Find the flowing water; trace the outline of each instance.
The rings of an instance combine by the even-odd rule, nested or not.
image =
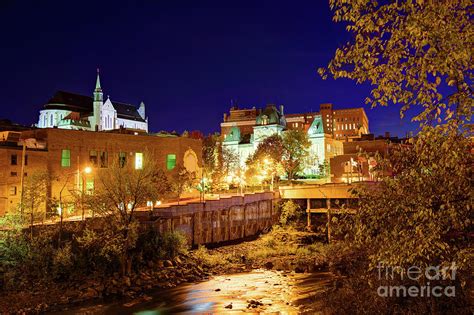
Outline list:
[[[255,270],[251,272],[213,277],[207,281],[180,285],[174,288],[152,292],[145,296],[131,301],[120,301],[84,306],[60,312],[62,314],[136,314],[141,315],[176,314],[217,314],[228,313],[232,314],[249,313],[293,314],[304,313],[314,314],[318,308],[320,297],[326,286],[331,280],[331,274],[325,272],[309,273],[282,272],[271,270]]]

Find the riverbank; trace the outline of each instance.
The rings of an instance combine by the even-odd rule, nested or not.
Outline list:
[[[261,313],[280,314],[318,314],[323,300],[322,296],[325,292],[328,283],[332,281],[332,275],[326,272],[310,273],[300,273],[281,271],[259,269],[248,272],[216,276],[212,276],[209,280],[187,284],[182,284],[174,288],[163,290],[153,290],[148,292],[143,296],[130,302],[119,301],[91,303],[52,314],[71,315],[81,314],[98,315],[108,315],[145,314],[149,313],[158,314],[186,314],[190,313],[207,314],[245,313],[256,314]]]
[[[135,272],[128,276],[123,277],[116,273],[110,276],[95,274],[70,280],[66,283],[50,282],[38,282],[28,290],[6,291],[0,293],[0,313],[37,313],[65,309],[95,300],[111,300],[119,298],[128,300],[132,300],[141,296],[148,290],[160,288],[164,289],[174,287],[182,283],[199,281],[206,278],[211,274],[208,268],[202,265],[190,254],[179,256],[172,260],[163,260],[149,261],[146,267],[139,272]]]
[[[39,313],[48,311],[63,310],[93,301],[109,301],[119,299],[132,304],[141,302],[147,297],[146,293],[151,290],[172,288],[182,283],[196,282],[208,279],[210,275],[215,276],[247,272],[257,269],[270,269],[294,273],[316,272],[328,269],[325,251],[325,246],[321,243],[314,243],[315,234],[288,228],[281,228],[275,227],[272,231],[252,241],[209,249],[202,247],[188,253],[180,255],[171,260],[160,260],[150,261],[138,272],[134,272],[131,276],[123,277],[116,273],[110,276],[106,276],[98,274],[75,278],[66,283],[50,282],[35,283],[30,289],[4,292],[0,294],[0,313]]]
[[[326,271],[328,267],[327,245],[319,241],[317,234],[300,230],[290,227],[282,228],[276,225],[269,233],[262,235],[257,239],[253,241],[209,249],[201,247],[194,252],[195,258],[199,260],[203,266],[207,266],[212,274],[234,273],[262,268],[280,271],[293,271],[297,273]]]

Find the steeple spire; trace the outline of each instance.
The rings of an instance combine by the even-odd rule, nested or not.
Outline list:
[[[103,100],[103,94],[100,82],[99,69],[100,68],[97,68],[97,72],[96,85],[93,93],[94,95],[94,101],[98,101],[102,102]]]
[[[99,69],[97,69],[97,74],[96,85],[93,94],[93,116],[91,120],[91,124],[92,130],[96,130],[97,131],[102,130],[102,120],[101,120],[103,101],[103,94],[102,89],[100,84]]]
[[[97,74],[96,85],[95,90],[96,92],[100,92],[102,91],[100,83],[99,68],[97,68]]]

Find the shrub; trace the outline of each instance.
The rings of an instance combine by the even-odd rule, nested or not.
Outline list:
[[[161,246],[163,253],[166,258],[173,258],[181,254],[186,254],[188,251],[188,246],[187,239],[183,233],[179,231],[170,231],[172,232],[167,232],[163,234],[162,239],[162,246]]]
[[[299,220],[301,216],[301,212],[300,208],[296,203],[291,200],[288,200],[281,205],[280,224],[283,226],[289,225],[293,223],[295,223]]]
[[[74,256],[72,251],[72,247],[70,243],[68,243],[62,247],[57,249],[54,254],[53,259],[53,274],[55,278],[62,278],[66,277],[71,274],[75,261]]]
[[[193,253],[194,257],[198,260],[197,261],[206,266],[213,267],[219,265],[223,263],[223,257],[219,255],[214,255],[210,254],[206,247],[202,245],[200,245]]]

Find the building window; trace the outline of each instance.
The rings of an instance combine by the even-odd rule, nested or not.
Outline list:
[[[64,167],[69,167],[71,166],[71,162],[70,151],[69,149],[63,149],[61,155],[61,166]]]
[[[17,176],[17,172],[11,172],[10,175],[12,177],[16,177]]]
[[[143,167],[143,153],[138,152],[136,153],[135,154],[135,169],[142,169]]]
[[[51,114],[50,117],[50,125],[53,126],[54,125],[53,120],[53,114]]]
[[[126,152],[120,152],[119,155],[119,167],[122,168],[126,165]]]
[[[86,181],[86,191],[90,193],[91,192],[94,190],[94,178],[90,177],[92,178],[87,178]]]
[[[28,155],[25,155],[24,160],[25,158],[24,163],[25,166],[28,165]]]
[[[103,168],[107,168],[108,164],[108,156],[107,152],[101,152],[100,159],[100,167]]]
[[[167,169],[170,170],[174,169],[176,165],[176,155],[174,154],[168,154],[167,157]]]
[[[97,156],[97,151],[95,150],[91,150],[89,156],[90,163],[95,166],[97,166],[98,159]]]
[[[12,154],[11,157],[11,165],[17,165],[18,161],[18,159],[17,154]]]
[[[16,196],[17,192],[17,188],[16,186],[12,186],[9,188],[9,192],[10,196]]]

